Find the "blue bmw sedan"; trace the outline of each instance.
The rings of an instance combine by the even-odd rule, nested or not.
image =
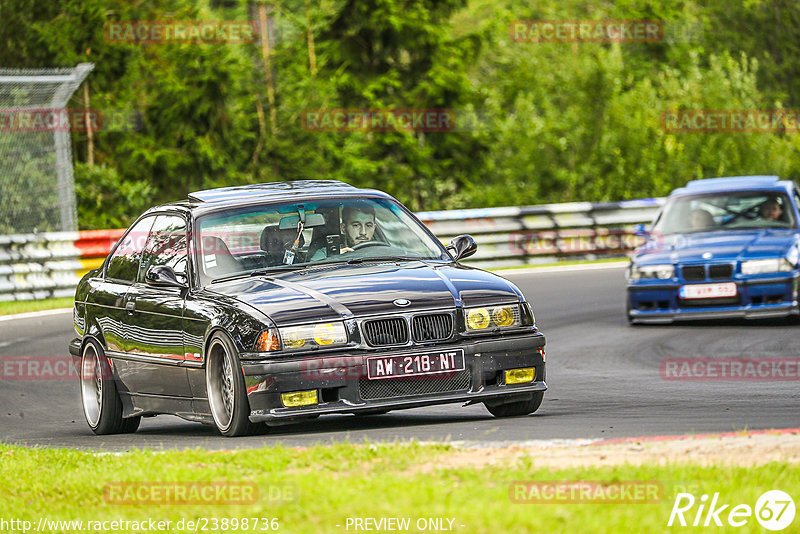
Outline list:
[[[635,252],[627,273],[627,314],[630,323],[670,322],[677,320],[724,318],[766,318],[799,315],[798,292],[800,234],[799,219],[800,192],[794,183],[774,176],[746,176],[696,180],[672,192],[647,235],[647,242]]]

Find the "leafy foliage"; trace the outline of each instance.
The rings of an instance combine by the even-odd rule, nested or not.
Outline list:
[[[81,228],[125,226],[144,206],[185,197],[190,190],[273,180],[331,178],[388,191],[415,210],[526,204],[580,200],[615,200],[662,195],[692,178],[755,173],[797,178],[800,144],[795,133],[667,133],[661,126],[663,111],[685,109],[772,109],[800,105],[799,4],[790,0],[750,0],[736,4],[721,0],[572,0],[533,3],[521,0],[290,0],[268,3],[273,110],[261,44],[116,44],[105,41],[103,27],[108,21],[207,20],[258,20],[261,4],[254,0],[199,2],[187,0],[63,0],[59,2],[5,0],[0,5],[0,65],[7,67],[70,66],[85,60],[97,64],[88,81],[92,108],[108,111],[127,110],[141,119],[131,131],[95,131],[95,166],[75,165]],[[656,43],[521,43],[510,38],[508,25],[519,19],[645,19],[663,21],[665,38]],[[301,122],[304,111],[336,109],[454,109],[460,125],[453,131],[312,131]],[[89,145],[85,131],[72,133],[75,161],[86,162]],[[73,97],[72,107],[84,107],[82,90]]]

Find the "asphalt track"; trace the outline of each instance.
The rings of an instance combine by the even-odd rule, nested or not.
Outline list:
[[[481,405],[465,407],[453,405],[405,410],[377,416],[327,416],[314,421],[271,429],[263,435],[234,439],[222,438],[210,427],[167,416],[145,419],[135,435],[93,436],[82,417],[77,380],[23,380],[6,377],[0,381],[0,441],[20,444],[116,450],[135,448],[166,449],[200,447],[214,449],[261,446],[280,443],[293,446],[346,441],[453,441],[476,445],[522,443],[537,440],[565,438],[616,438],[632,436],[719,432],[773,428],[800,428],[800,380],[694,381],[664,380],[660,366],[664,358],[717,358],[721,357],[792,358],[800,357],[800,327],[783,321],[761,322],[723,322],[658,326],[627,326],[624,314],[624,276],[619,265],[600,269],[573,271],[506,272],[533,303],[538,324],[547,337],[548,391],[539,412],[524,418],[494,419]],[[67,343],[73,336],[70,313],[0,322],[0,359],[17,356],[59,356],[67,354]]]

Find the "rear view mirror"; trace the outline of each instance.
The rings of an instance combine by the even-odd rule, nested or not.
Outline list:
[[[306,214],[305,219],[304,228],[311,228],[325,225],[325,219],[323,215],[319,213],[314,213],[312,214]],[[279,226],[279,230],[296,229],[300,220],[299,214],[280,218]]]
[[[447,250],[450,251],[455,261],[471,256],[477,251],[477,244],[472,236],[468,235],[459,235],[451,240],[450,245],[448,245]]]

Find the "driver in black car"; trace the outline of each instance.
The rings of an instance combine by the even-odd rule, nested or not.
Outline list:
[[[361,243],[367,242],[372,240],[376,229],[376,223],[374,209],[368,206],[347,206],[343,208],[342,215],[341,232],[345,239],[345,243],[340,251],[341,253],[352,252],[354,247]]]
[[[370,205],[351,205],[343,207],[340,228],[340,233],[343,239],[341,246],[328,247],[322,246],[313,253],[309,261],[318,261],[337,253],[342,254],[354,251],[355,247],[363,243],[372,243],[377,226],[374,209]],[[337,241],[341,236],[336,236]]]

